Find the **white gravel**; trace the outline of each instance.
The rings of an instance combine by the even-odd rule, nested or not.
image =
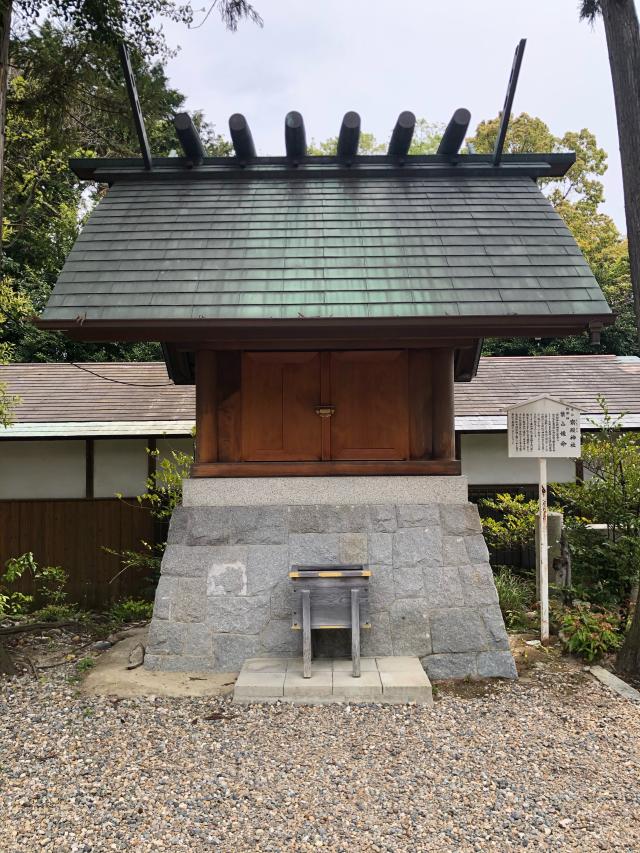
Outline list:
[[[233,706],[227,700],[138,698],[120,700],[81,696],[63,669],[52,670],[43,684],[27,676],[0,683],[0,847],[4,853],[39,851],[279,851],[413,851],[640,850],[640,707],[615,696],[585,673],[546,668],[535,670],[526,683],[461,687],[466,698],[443,690],[434,708],[362,706],[343,707]],[[226,719],[206,719],[221,712]]]

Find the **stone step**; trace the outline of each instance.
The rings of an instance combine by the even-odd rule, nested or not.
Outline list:
[[[263,657],[249,659],[245,661],[235,686],[233,701],[238,704],[262,703],[275,701],[303,704],[354,703],[406,704],[410,702],[428,705],[433,705],[431,684],[417,656],[383,656],[361,658],[361,676],[354,679],[351,673],[351,661],[347,659],[319,659],[313,662],[311,678],[305,679],[302,674],[302,658]]]

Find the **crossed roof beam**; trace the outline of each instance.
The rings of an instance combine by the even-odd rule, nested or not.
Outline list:
[[[146,171],[153,171],[155,162],[150,149],[127,46],[123,44],[120,48],[120,58],[144,165]],[[184,153],[185,165],[190,168],[202,167],[207,159],[205,146],[189,113],[181,112],[174,116],[174,125],[178,139]],[[471,114],[468,109],[462,107],[455,110],[444,132],[435,155],[441,161],[456,162],[468,130]],[[522,38],[516,48],[494,150],[490,161],[495,168],[500,166],[526,40]],[[344,166],[350,166],[357,161],[362,119],[356,111],[348,111],[344,116],[340,127],[334,161]],[[284,129],[286,160],[294,167],[304,163],[308,157],[305,125],[301,112],[291,111],[285,116]],[[385,156],[388,162],[403,165],[408,158],[417,119],[411,111],[402,111],[397,120]],[[250,127],[244,115],[236,113],[229,118],[229,130],[237,162],[241,167],[265,158],[258,158]]]

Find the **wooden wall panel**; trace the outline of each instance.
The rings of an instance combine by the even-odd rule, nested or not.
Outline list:
[[[216,410],[217,396],[216,380],[217,376],[216,353],[209,350],[197,350],[196,355],[196,461],[201,462],[213,462],[217,460],[218,445],[217,430],[217,414]]]
[[[152,517],[146,508],[127,504],[116,499],[68,500],[0,501],[0,568],[10,558],[31,550],[40,565],[61,565],[69,574],[68,599],[90,608],[106,606],[110,602],[128,595],[137,595],[149,585],[147,579],[128,571],[119,576],[117,580],[110,582],[121,569],[119,559],[103,552],[101,546],[105,546],[118,550],[141,550],[140,541],[154,542],[154,527]],[[31,593],[30,583],[24,582],[22,589]]]
[[[331,352],[331,402],[336,408],[331,420],[331,457],[335,460],[403,460],[409,457],[408,387],[407,352],[403,350]]]
[[[431,458],[433,449],[432,422],[432,399],[431,358],[429,350],[425,349],[410,350],[408,354],[409,364],[409,415],[410,459],[425,460]]]
[[[242,458],[246,461],[280,461],[317,460],[321,458],[321,420],[314,410],[320,402],[320,355],[316,353],[257,353],[244,353],[242,364]]]
[[[217,352],[218,378],[217,376],[218,398],[217,412],[218,416],[218,458],[220,462],[234,462],[241,459],[241,432],[242,426],[241,413],[241,353],[237,351]]]
[[[450,348],[434,348],[431,354],[432,366],[432,400],[433,422],[433,458],[440,460],[455,460],[454,379],[454,351]]]

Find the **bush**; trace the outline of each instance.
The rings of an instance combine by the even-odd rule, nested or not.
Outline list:
[[[5,615],[18,616],[23,615],[32,610],[36,599],[47,605],[62,605],[66,597],[65,587],[67,580],[67,572],[59,566],[50,566],[40,567],[37,563],[32,552],[27,552],[17,557],[7,560],[4,573],[0,577],[0,617]],[[24,576],[31,576],[35,589],[35,595],[25,594],[10,588]]]
[[[572,587],[573,597],[606,609],[624,609],[637,575],[638,553],[638,540],[634,537],[619,535],[617,539],[609,538],[607,531],[589,529],[582,520],[568,517],[566,527],[572,558]]]
[[[30,614],[35,621],[50,622],[84,622],[88,620],[89,614],[73,605],[65,604],[48,604]]]
[[[561,621],[561,630],[560,635],[566,650],[583,658],[591,663],[600,659],[608,653],[616,651],[622,644],[621,624],[619,616],[611,611],[603,610],[598,611],[594,610],[587,604],[580,604],[572,610],[565,611]]]
[[[153,607],[153,603],[139,599],[128,598],[112,605],[107,614],[111,621],[119,624],[133,622],[145,621],[151,618]]]
[[[535,541],[536,519],[538,504],[536,500],[528,500],[521,494],[499,493],[495,499],[484,499],[480,500],[480,506],[483,511],[482,518],[483,532],[488,546],[493,549],[516,549],[530,545]]]
[[[535,591],[531,582],[515,574],[509,566],[498,566],[496,570],[494,576],[499,599],[499,603],[507,628],[514,631],[525,630],[530,627],[530,621],[527,612],[532,607],[535,595]]]

